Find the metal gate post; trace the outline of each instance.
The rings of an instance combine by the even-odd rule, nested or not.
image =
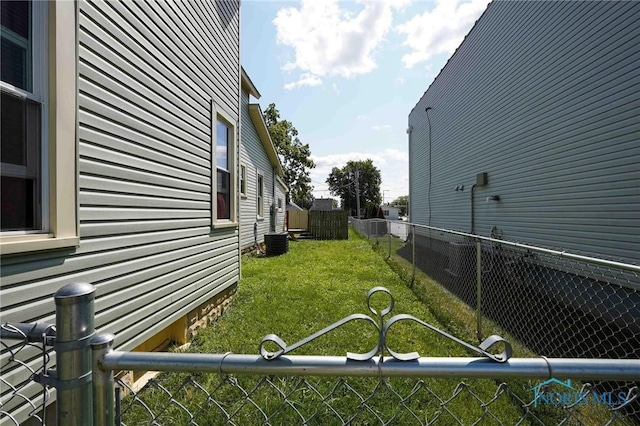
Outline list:
[[[115,337],[113,334],[100,334],[92,338],[90,343],[92,351],[93,367],[92,375],[93,401],[93,416],[94,426],[111,426],[115,424],[115,411],[114,413],[115,401],[114,376],[112,370],[105,370],[102,365],[102,361],[105,355],[111,351]]]
[[[481,241],[478,239],[476,242],[476,282],[477,322],[477,334],[478,342],[482,342],[482,330],[481,332],[482,324],[481,299],[481,280],[482,270],[481,259],[482,255],[481,248]]]
[[[54,383],[57,393],[57,424],[67,426],[91,426],[93,420],[92,411],[91,372],[91,357],[90,340],[94,333],[94,301],[95,289],[92,285],[85,283],[73,283],[63,287],[56,292],[54,296],[56,307],[56,338],[54,347],[56,352],[57,364]]]

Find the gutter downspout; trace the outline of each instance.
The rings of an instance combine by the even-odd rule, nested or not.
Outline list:
[[[475,221],[474,214],[474,190],[477,184],[475,182],[471,187],[471,209],[470,216],[471,214],[470,223],[471,225],[470,234],[474,234]]]
[[[411,149],[411,139],[413,128],[413,126],[409,125],[406,131],[408,136],[408,141],[409,163],[409,194],[407,202],[407,207],[406,205],[407,211],[408,221],[411,222],[413,215],[410,209],[411,205],[412,195],[412,159],[411,161],[412,156],[410,155]]]

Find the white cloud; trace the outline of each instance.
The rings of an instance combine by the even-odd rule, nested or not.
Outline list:
[[[400,85],[403,85],[405,83],[405,79],[402,77],[397,77],[396,79],[396,83]]]
[[[361,114],[356,117],[357,120],[368,120],[368,116],[366,115]]]
[[[372,126],[372,129],[376,131],[386,130],[390,130],[391,128],[391,126],[387,124],[383,124],[385,125],[376,125]]]
[[[339,95],[341,92],[338,87],[336,83],[333,83],[332,86],[333,89],[336,94]]]
[[[406,36],[403,46],[409,46],[410,52],[401,58],[406,68],[410,68],[419,63],[423,62],[440,53],[453,53],[460,44],[475,22],[486,8],[490,0],[470,0],[466,2],[459,2],[459,0],[437,0],[436,7],[432,10],[416,16],[405,23],[398,26],[395,30]]]
[[[406,0],[391,2],[371,0],[360,0],[356,4],[362,6],[361,10],[355,12],[342,8],[338,0],[302,0],[300,7],[287,7],[279,10],[273,22],[277,31],[277,42],[294,49],[294,59],[284,65],[283,69],[287,71],[299,70],[304,73],[308,73],[318,78],[336,76],[349,78],[371,72],[376,66],[374,55],[377,48],[391,28],[393,11],[409,4]]]
[[[322,84],[322,80],[316,76],[306,73],[301,75],[298,81],[288,83],[284,85],[284,90],[291,90],[297,88],[303,87],[304,86],[308,86],[312,87],[314,86],[318,86]]]
[[[348,161],[363,161],[371,158],[374,165],[381,171],[382,181],[381,190],[385,190],[385,200],[387,201],[395,199],[399,196],[408,194],[408,152],[395,149],[386,149],[380,152],[371,153],[359,152],[321,156],[311,156],[317,167],[311,170],[311,179],[314,186],[314,196],[319,197],[331,197],[325,182],[331,172],[333,167],[343,168]]]

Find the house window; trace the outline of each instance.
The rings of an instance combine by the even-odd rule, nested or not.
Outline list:
[[[216,162],[217,170],[216,181],[217,189],[216,210],[217,212],[216,219],[230,219],[231,193],[230,188],[231,176],[229,140],[231,132],[230,126],[218,118],[216,125]]]
[[[77,228],[76,145],[76,65],[76,14],[74,2],[61,2],[25,1],[0,1],[0,44],[1,54],[0,79],[1,113],[0,134],[0,244],[3,255],[29,251],[74,246],[78,244]]]
[[[246,166],[241,164],[240,169],[240,192],[242,196],[246,197]]]
[[[278,198],[277,207],[278,205],[278,210],[281,211],[282,211],[282,198]]]
[[[263,176],[259,174],[258,173],[257,180],[257,216],[260,217],[264,217],[263,198],[263,188],[264,190],[263,181]]]
[[[45,83],[33,69],[46,70],[45,58],[33,51],[41,50],[46,39],[34,40],[34,8],[39,9],[36,4],[27,1],[1,2],[1,49],[2,61],[0,75],[2,81],[0,159],[1,165],[0,180],[0,226],[2,231],[33,231],[42,229],[42,194],[43,186],[41,160],[41,149],[43,144],[42,133],[43,124],[41,111],[46,103]]]
[[[234,120],[212,101],[212,122],[214,126],[212,136],[214,148],[212,152],[212,160],[215,164],[215,172],[212,177],[212,227],[218,227],[237,226],[236,219],[236,194],[238,182],[236,156],[236,127]]]

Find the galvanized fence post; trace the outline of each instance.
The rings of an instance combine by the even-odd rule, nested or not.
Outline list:
[[[482,255],[481,241],[478,238],[476,241],[476,294],[477,316],[477,334],[478,342],[482,342],[482,330],[481,332],[482,324],[481,299],[482,263],[481,261]]]
[[[115,401],[114,376],[112,370],[105,370],[102,365],[102,361],[105,355],[111,351],[115,337],[114,334],[101,334],[93,337],[90,342],[92,351],[92,378],[93,400],[93,421],[94,426],[110,426],[115,424],[115,411],[114,413]]]
[[[57,425],[82,426],[92,425],[92,394],[91,390],[92,370],[90,340],[94,333],[94,301],[95,289],[92,285],[85,283],[73,283],[60,288],[54,296],[56,307],[56,338],[54,347],[56,352],[57,362],[54,383],[57,393]]]

